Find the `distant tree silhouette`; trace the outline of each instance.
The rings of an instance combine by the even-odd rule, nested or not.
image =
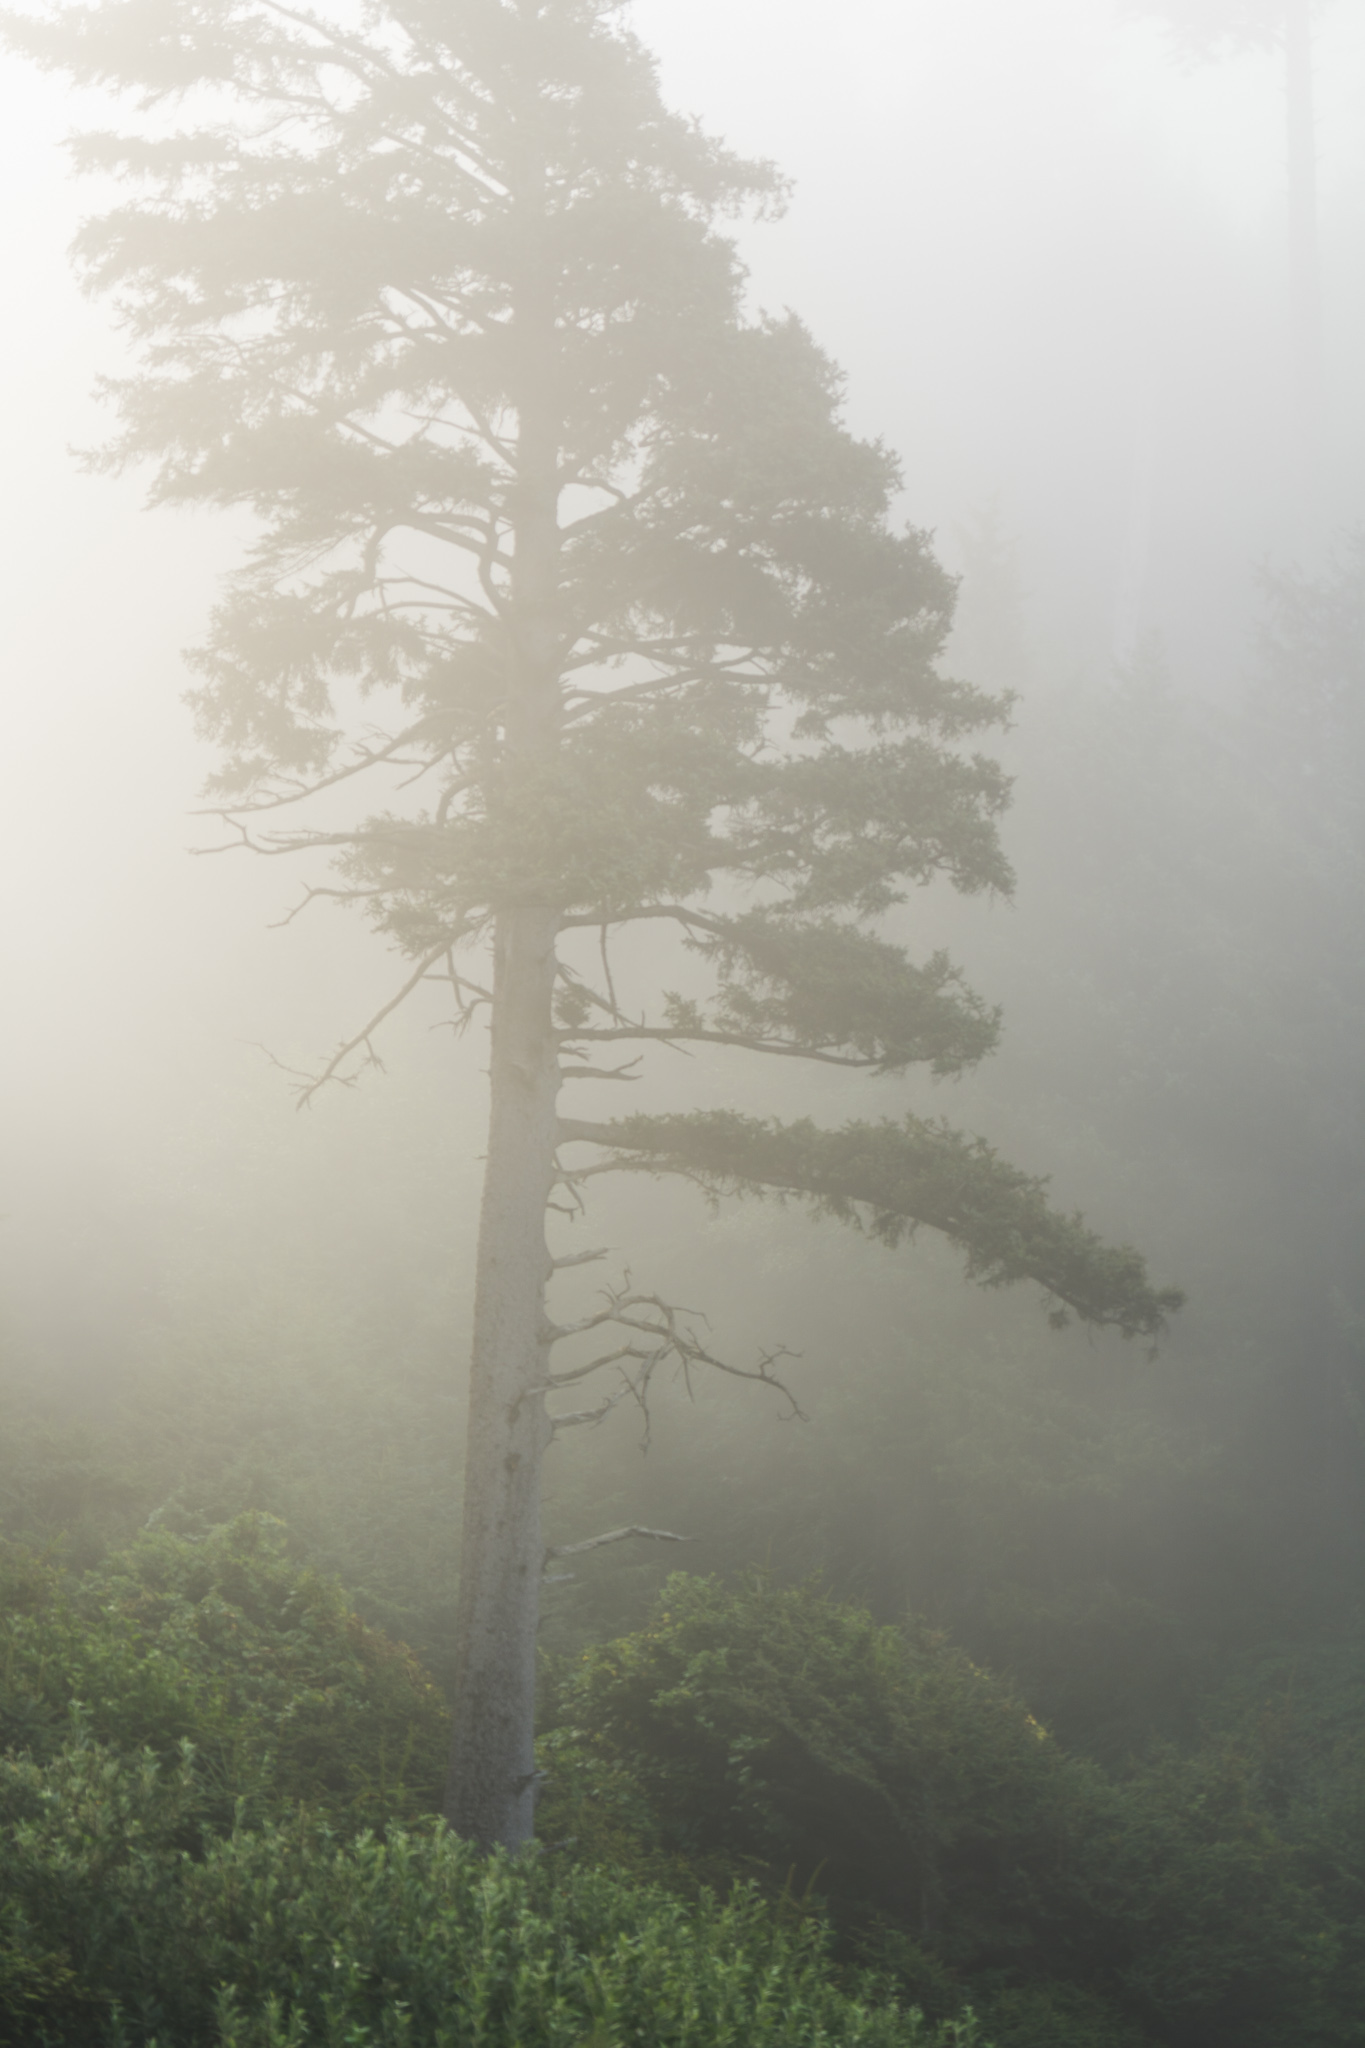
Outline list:
[[[1127,13],[1163,21],[1186,51],[1197,58],[1212,58],[1251,48],[1282,53],[1285,88],[1289,274],[1294,418],[1305,461],[1311,471],[1317,464],[1323,431],[1324,330],[1319,241],[1316,128],[1313,75],[1313,24],[1322,0],[1127,0]]]

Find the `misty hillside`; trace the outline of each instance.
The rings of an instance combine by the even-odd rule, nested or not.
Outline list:
[[[16,193],[7,374],[4,1131],[0,1171],[0,2041],[18,2048],[311,2048],[311,2043],[974,2048],[1345,2048],[1365,2041],[1365,421],[1359,400],[1365,30],[1348,0],[959,0],[950,11],[855,0],[839,16],[772,0],[387,0],[374,12],[101,0],[9,24],[3,150]],[[138,138],[68,167],[58,142],[114,123]]]

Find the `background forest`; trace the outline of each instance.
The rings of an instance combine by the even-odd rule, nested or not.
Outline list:
[[[217,540],[100,536],[85,481],[66,576],[89,575],[119,630],[171,583],[158,632],[102,665],[53,568],[20,652],[55,699],[62,666],[100,672],[81,713],[115,787],[68,761],[69,737],[33,714],[48,811],[17,793],[13,1101],[6,1158],[0,1515],[6,1535],[4,1894],[31,1902],[5,1930],[0,2009],[15,2040],[255,2041],[438,2038],[439,1943],[409,1935],[426,1914],[489,1990],[488,2040],[625,2040],[643,2012],[670,2042],[719,2039],[720,2013],[756,2041],[970,2038],[969,2005],[994,2048],[1292,2048],[1365,2039],[1365,1261],[1365,543],[1352,473],[1362,424],[1333,382],[1331,458],[1310,518],[1290,508],[1277,391],[1275,109],[1259,56],[1180,73],[1155,34],[1059,5],[1033,21],[1031,116],[1078,152],[1094,139],[1075,87],[1137,71],[1169,127],[1212,125],[1235,161],[1270,167],[1231,201],[1191,144],[1145,166],[1157,196],[1133,198],[1140,152],[1103,154],[1105,218],[1060,207],[1035,239],[1034,325],[1000,336],[1004,306],[957,266],[989,208],[952,164],[939,221],[878,252],[883,301],[845,291],[819,195],[756,268],[757,290],[792,291],[851,372],[852,407],[903,443],[914,504],[963,578],[951,666],[1019,698],[1004,755],[1017,787],[1004,837],[1020,883],[1013,907],[917,900],[903,915],[916,946],[947,942],[1007,1020],[1002,1052],[955,1085],[779,1075],[756,1108],[833,1120],[916,1108],[982,1131],[1191,1297],[1159,1350],[1049,1327],[1025,1293],[970,1291],[953,1256],[925,1236],[897,1251],[766,1204],[709,1210],[695,1191],[635,1184],[593,1198],[593,1239],[705,1314],[732,1354],[785,1343],[802,1420],[752,1388],[664,1388],[645,1450],[630,1412],[552,1453],[551,1541],[639,1522],[688,1535],[687,1551],[618,1547],[583,1559],[547,1600],[542,1865],[489,1882],[426,1829],[440,1770],[458,1529],[466,1262],[477,1195],[478,1093],[425,1013],[402,1019],[382,1047],[387,1071],[295,1118],[281,1073],[363,1012],[379,969],[341,929],[241,936],[288,906],[282,883],[206,862],[170,886],[152,880],[186,829],[120,821],[150,802],[183,807],[197,771],[174,727],[173,646],[194,631]],[[1329,339],[1349,360],[1362,207],[1358,169],[1324,126]],[[629,1927],[642,1945],[618,1977],[506,1991],[497,1955],[617,1952]],[[822,191],[820,144],[804,157],[762,105],[741,24],[731,87],[756,112],[706,105]],[[986,130],[1007,47],[970,75],[938,29],[924,45]],[[684,103],[704,92],[680,25],[660,0],[639,15]],[[872,94],[880,10],[867,8],[832,94]],[[1080,306],[1108,376],[1069,391],[1060,340]],[[719,1050],[691,1064],[686,1099],[727,1098],[737,1070]],[[39,452],[55,469],[86,372],[74,362]],[[408,1830],[384,1878],[348,1837],[393,1822]],[[973,314],[977,358],[950,366],[950,333]],[[756,1983],[780,1965],[782,2016],[765,2020]],[[772,105],[800,98],[784,42]],[[165,1878],[182,1851],[200,1874],[188,1893]],[[384,1884],[407,1901],[374,1935]],[[907,174],[883,138],[878,179]]]

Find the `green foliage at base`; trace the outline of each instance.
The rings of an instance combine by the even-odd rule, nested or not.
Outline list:
[[[877,1625],[867,1613],[803,1589],[779,1589],[758,1578],[737,1589],[677,1573],[669,1580],[649,1628],[588,1652],[561,1680],[559,1706],[566,1723],[547,1737],[546,1751],[567,1764],[571,1781],[601,1766],[625,1766],[661,1843],[691,1858],[724,1851],[811,1880],[830,1898],[876,1907],[917,1926],[940,1921],[948,1901],[970,1891],[978,1917],[987,1913],[1000,1868],[1055,1855],[1054,1745],[1013,1696],[940,1638]]]
[[[1124,2048],[1149,2041],[1187,2048],[1304,2048],[1308,2042],[1365,2041],[1355,1993],[1365,1979],[1358,1907],[1365,1862],[1349,1828],[1313,1829],[1302,1812],[1275,1811],[1275,1761],[1263,1738],[1229,1733],[1192,1753],[1162,1751],[1116,1775],[1060,1749],[1011,1691],[938,1636],[877,1625],[869,1615],[811,1592],[754,1581],[736,1588],[680,1575],[670,1580],[648,1628],[593,1650],[557,1676],[554,1726],[543,1740],[552,1780],[543,1818],[594,1856],[640,1842],[643,1869],[665,1873],[670,1859],[761,1872],[770,1887],[821,1895],[849,1951],[876,1958],[927,2010],[953,2011],[970,1998],[1003,2048]]]
[[[0,2011],[9,2048],[209,2048],[303,2048],[303,2044],[430,2044],[430,2048],[612,2048],[629,2043],[674,2048],[966,2048],[977,2039],[971,2020],[931,2029],[870,1978],[847,1992],[838,1984],[819,1925],[775,1917],[754,1891],[738,1890],[725,1905],[706,1893],[693,1905],[603,1871],[559,1868],[551,1858],[487,1859],[437,1825],[343,1840],[308,1813],[208,1841],[201,1855],[186,1848],[202,1816],[202,1789],[189,1746],[171,1770],[76,1740],[45,1765],[11,1760],[0,1769],[2,1936]]]
[[[298,2048],[311,2044],[425,2044],[437,2048],[707,2048],[727,2042],[774,2048],[972,2048],[976,2024],[955,2014],[931,2027],[880,1978],[834,1964],[819,1917],[774,1910],[753,1886],[669,1885],[548,1855],[486,1860],[432,1819],[446,1743],[444,1702],[410,1654],[361,1622],[339,1588],[291,1562],[281,1524],[249,1514],[195,1539],[155,1530],[73,1582],[51,1563],[13,1546],[0,1554],[0,2040],[13,2048]]]
[[[192,1537],[155,1527],[78,1578],[14,1545],[0,1553],[0,2043],[12,2048],[293,2048],[315,2043],[697,2048],[709,2043],[967,2048],[975,2009],[994,2048],[1354,2048],[1364,2043],[1365,1751],[1349,1660],[1328,1708],[1287,1691],[1276,1716],[1259,1681],[1195,1747],[1156,1749],[1120,1770],[1074,1755],[1045,1730],[1012,1688],[924,1626],[893,1627],[809,1588],[674,1576],[646,1628],[547,1666],[541,1851],[518,1863],[481,1861],[434,1822],[447,1734],[442,1698],[411,1654],[362,1622],[339,1587],[293,1560],[284,1526],[254,1513]]]
[[[145,1748],[163,1759],[191,1740],[212,1815],[230,1816],[241,1801],[252,1815],[297,1800],[357,1827],[413,1818],[437,1804],[447,1748],[446,1705],[411,1653],[362,1621],[338,1587],[290,1560],[283,1524],[249,1513],[194,1540],[153,1529],[72,1586],[50,1565],[17,1548],[0,1553],[0,1744],[43,1760],[65,1740],[72,1702],[78,1702],[86,1733],[118,1754]]]

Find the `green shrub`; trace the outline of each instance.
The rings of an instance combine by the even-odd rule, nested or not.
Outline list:
[[[971,2048],[977,2034],[971,2018],[932,2030],[873,1982],[841,1989],[815,1921],[783,1922],[749,1889],[722,1904],[705,1892],[694,1905],[603,1871],[558,1867],[552,1857],[484,1858],[439,1826],[343,1841],[308,1814],[214,1840],[196,1857],[185,1846],[200,1793],[189,1752],[169,1771],[150,1758],[122,1761],[79,1737],[45,1765],[13,1760],[0,1772],[0,1890],[7,1902],[9,1962],[0,1962],[9,2048],[302,2048],[303,2043],[452,2048],[784,2048]]]
[[[197,1540],[153,1530],[69,1587],[55,1568],[10,1547],[0,1558],[4,1612],[0,1625],[0,1745],[42,1759],[63,1741],[72,1700],[82,1703],[89,1734],[118,1752],[147,1748],[166,1759],[185,1738],[195,1744],[201,1777],[214,1789],[213,1816],[224,1826],[241,1798],[256,1812],[298,1799],[344,1816],[350,1828],[416,1817],[438,1804],[447,1743],[446,1710],[438,1691],[409,1652],[360,1620],[339,1588],[290,1560],[281,1523],[249,1513]]]
[[[669,1579],[650,1624],[636,1635],[590,1650],[559,1679],[555,1726],[543,1741],[551,1780],[546,1824],[589,1835],[603,1806],[652,1833],[657,1845],[691,1857],[718,1854],[754,1859],[803,1885],[816,1877],[821,1892],[940,1936],[968,1915],[980,1923],[1034,1888],[1033,1866],[1055,1854],[1061,1818],[1056,1747],[1013,1694],[938,1636],[877,1625],[868,1614],[806,1589],[779,1589],[757,1579],[737,1589],[680,1574]]]
[[[758,1579],[736,1588],[680,1575],[670,1579],[645,1630],[587,1653],[559,1675],[543,1755],[551,1775],[545,1826],[598,1857],[635,1838],[637,1868],[667,1878],[670,1858],[764,1870],[771,1885],[813,1886],[827,1901],[846,1948],[894,1970],[907,1995],[940,2014],[971,1996],[1002,2048],[1108,2048],[1154,2040],[1178,2048],[1290,2048],[1365,2038],[1344,1991],[1359,1980],[1360,1924],[1323,1879],[1321,1849],[1287,1837],[1260,1792],[1258,1757],[1229,1738],[1186,1757],[1167,1750],[1115,1776],[1059,1750],[1010,1689],[924,1629],[896,1630],[808,1589],[780,1589]]]
[[[437,1691],[409,1653],[360,1621],[339,1589],[293,1563],[281,1524],[255,1513],[195,1537],[154,1529],[77,1581],[20,1549],[0,1551],[0,2043],[25,2047],[302,2048],[303,2043],[777,2043],[967,2041],[955,2016],[970,2002],[999,2048],[1362,2048],[1359,1846],[1339,1753],[1351,1729],[1299,1736],[1301,1779],[1329,1737],[1338,1804],[1287,1796],[1286,1731],[1243,1719],[1190,1755],[1166,1750],[1119,1775],[1066,1756],[1009,1689],[929,1631],[888,1628],[811,1590],[672,1578],[648,1628],[549,1670],[548,1793],[538,1820],[550,1852],[522,1864],[482,1863],[426,1819],[438,1796],[447,1718]]]
[[[1115,2010],[1113,2004],[1073,1985],[1054,1982],[1028,1985],[997,1992],[990,2000],[988,2025],[1001,2048],[1148,2048],[1152,2037],[1132,2019]]]

